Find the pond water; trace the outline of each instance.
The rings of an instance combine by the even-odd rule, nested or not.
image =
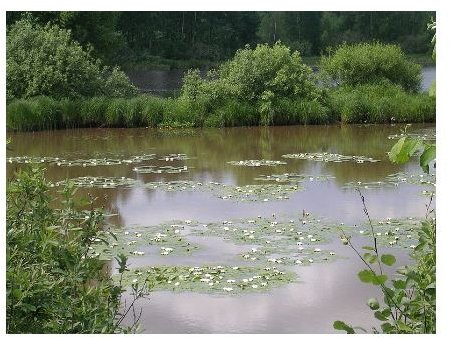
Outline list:
[[[163,255],[159,247],[144,241],[132,250],[141,250],[146,255],[130,257],[131,267],[169,265],[198,267],[204,265],[239,266],[274,266],[295,273],[296,280],[259,292],[234,293],[160,290],[152,292],[149,300],[141,300],[138,305],[143,308],[141,323],[146,333],[333,333],[333,320],[343,320],[369,329],[377,323],[366,303],[367,298],[380,295],[376,288],[360,282],[355,274],[364,267],[349,247],[341,244],[336,226],[344,222],[357,248],[368,242],[368,237],[360,234],[366,221],[360,198],[352,184],[361,188],[371,216],[375,221],[391,219],[423,217],[429,197],[422,192],[434,190],[433,184],[416,184],[422,173],[416,162],[403,165],[394,165],[388,161],[386,154],[395,141],[391,136],[399,133],[400,125],[292,126],[189,130],[119,129],[87,129],[50,131],[30,133],[10,133],[12,144],[8,154],[7,176],[33,158],[44,161],[49,181],[58,182],[67,178],[90,177],[115,177],[119,183],[127,177],[132,184],[120,186],[81,187],[78,194],[83,195],[89,192],[100,199],[96,202],[117,215],[108,218],[114,230],[120,233],[127,231],[155,229],[162,223],[187,225],[180,235],[199,249],[191,253],[177,252],[181,247],[174,246],[174,253]],[[250,220],[270,221],[272,227],[281,233],[277,222],[301,229],[303,219],[312,224],[313,218],[323,220],[304,232],[324,237],[316,246],[323,252],[332,252],[336,259],[319,262],[312,250],[309,255],[316,260],[310,264],[281,264],[268,261],[264,255],[254,260],[243,259],[243,255],[256,247],[260,250],[264,245],[250,241],[243,243],[226,233],[225,226],[239,229]],[[409,242],[406,249],[400,245],[383,246],[382,251],[394,252],[400,265],[408,262]],[[409,132],[430,137],[435,134],[435,126],[430,124],[411,125]],[[202,236],[196,233],[196,224],[207,224],[218,232],[214,235]],[[337,159],[329,154],[360,156],[377,161],[367,161],[357,158]],[[268,186],[273,184],[298,188],[283,193]],[[160,182],[188,181],[184,188],[176,185],[170,188]],[[263,184],[267,190],[260,194],[248,193]],[[282,155],[305,153],[306,158],[289,158]],[[292,181],[283,181],[282,175],[289,172]],[[277,240],[277,234],[265,235],[264,239]],[[315,243],[305,243],[306,251],[316,247]],[[309,157],[311,153],[319,153],[323,160]],[[275,162],[243,162],[246,160],[263,160]],[[170,154],[186,154],[171,160]],[[298,257],[285,250],[282,255]],[[149,173],[141,166],[153,166]],[[406,173],[399,176],[388,176],[399,172]],[[273,246],[273,250],[280,250],[282,246]],[[275,179],[267,181],[254,178]]]
[[[178,69],[174,69],[172,70],[145,70],[127,71],[127,74],[134,85],[138,87],[141,91],[163,96],[172,95],[181,89],[183,76],[185,71]],[[432,82],[436,80],[436,67],[424,67],[422,71],[422,90],[426,91],[431,87]],[[202,74],[206,74],[206,70],[202,70]]]

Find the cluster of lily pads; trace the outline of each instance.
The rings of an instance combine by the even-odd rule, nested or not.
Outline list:
[[[283,174],[261,175],[255,178],[255,180],[262,181],[274,181],[278,183],[300,183],[306,181],[325,181],[336,178],[334,176],[328,175],[309,175],[294,173],[285,173]]]
[[[159,174],[163,173],[168,174],[172,174],[185,173],[189,172],[188,167],[186,166],[175,167],[173,166],[164,166],[160,167],[154,166],[141,166],[133,168],[133,171],[143,174],[151,173],[155,173]]]
[[[50,183],[50,187],[56,187],[65,185],[68,182],[72,182],[76,187],[91,188],[109,188],[107,189],[116,188],[129,188],[137,186],[139,183],[139,181],[131,178],[121,177],[104,177],[100,176],[96,177],[92,176],[86,176],[82,177],[72,178],[66,181],[61,181],[54,183]]]
[[[244,292],[265,292],[275,287],[282,286],[294,281],[297,277],[294,272],[281,270],[277,267],[265,266],[218,266],[159,266],[141,267],[125,272],[122,281],[124,285],[142,284],[145,283],[154,290],[191,291],[191,292],[208,293],[229,294],[234,295]]]
[[[185,228],[190,222],[183,222],[179,221],[177,222],[165,223],[150,227],[136,226],[123,231],[114,230],[110,232],[112,234],[107,241],[100,241],[90,248],[89,254],[94,255],[98,255],[102,258],[107,259],[122,254],[129,256],[144,256],[148,253],[142,248],[151,247],[157,247],[161,256],[176,255],[188,255],[199,249],[199,246],[187,240],[185,233],[187,232]]]
[[[282,161],[274,160],[266,160],[262,159],[264,160],[250,160],[230,161],[226,163],[237,166],[260,167],[261,166],[271,166],[286,165],[287,163]]]
[[[151,160],[155,158],[155,154],[145,154],[141,155],[138,155],[127,158],[100,158],[80,159],[70,160],[62,158],[56,157],[32,157],[28,156],[10,157],[6,158],[8,163],[48,163],[53,165],[62,166],[81,166],[85,167],[90,166],[104,166],[126,164],[139,163],[145,161]]]
[[[192,158],[185,154],[169,154],[164,156],[158,159],[161,161],[175,161],[173,160],[180,161],[184,161],[192,159]]]
[[[410,173],[398,172],[400,173],[391,174],[381,181],[371,182],[350,182],[346,183],[343,187],[345,189],[352,188],[373,189],[389,187],[397,187],[401,184],[423,185],[435,188],[436,184],[436,177],[434,174],[418,173]],[[423,190],[423,194],[427,194],[430,192],[427,190]]]
[[[418,231],[421,226],[422,219],[418,218],[410,217],[400,219],[387,217],[389,218],[381,220],[374,220],[373,223],[374,234],[377,239],[377,244],[382,246],[389,247],[409,248],[414,249],[418,242]],[[359,226],[359,235],[372,236],[372,230],[369,223],[366,223]]]
[[[239,245],[252,245],[251,250],[246,250],[239,254],[239,259],[251,262],[290,265],[298,264],[309,265],[315,262],[324,262],[336,258],[335,253],[324,249],[319,246],[327,243],[338,234],[339,229],[335,223],[308,214],[301,215],[288,219],[274,215],[271,219],[261,217],[206,223],[191,230],[191,234],[197,236],[211,236],[221,238]]]
[[[396,140],[405,137],[413,138],[426,141],[436,141],[436,131],[434,130],[420,130],[413,133],[407,133],[393,134],[388,136],[388,139],[392,139]]]
[[[323,153],[301,153],[285,154],[281,156],[285,158],[296,159],[300,159],[313,161],[332,162],[351,162],[362,163],[369,162],[371,163],[380,161],[369,157],[361,156],[344,155],[332,153],[325,152]]]

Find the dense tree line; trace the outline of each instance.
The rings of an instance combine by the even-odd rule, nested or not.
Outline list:
[[[107,63],[123,64],[131,60],[144,60],[150,57],[158,57],[175,60],[201,60],[220,61],[230,58],[236,50],[248,44],[253,47],[258,43],[273,43],[280,41],[306,56],[327,53],[329,49],[344,42],[379,41],[399,44],[406,53],[428,53],[432,47],[429,41],[431,33],[426,30],[427,23],[435,16],[435,12],[248,12],[192,12],[7,12],[7,27],[26,15],[40,25],[49,22],[71,30],[73,38],[82,45],[91,47],[93,55],[102,59]]]

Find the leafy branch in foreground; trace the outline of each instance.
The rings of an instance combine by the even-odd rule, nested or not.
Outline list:
[[[134,309],[135,300],[144,296],[146,291],[145,287],[133,286],[133,302],[121,313],[121,296],[124,291],[121,283],[115,285],[104,268],[107,262],[100,260],[98,256],[88,254],[89,246],[98,241],[108,242],[108,238],[99,232],[104,220],[102,211],[93,207],[93,200],[85,202],[74,198],[76,190],[72,184],[68,183],[61,192],[61,209],[56,209],[51,206],[54,202],[50,194],[48,183],[41,168],[21,171],[9,184],[7,189],[6,234],[7,245],[6,260],[6,324],[8,333],[109,333],[136,332],[139,318]],[[134,314],[132,326],[128,327],[119,326],[131,308]],[[124,274],[126,267],[126,259],[119,257],[119,273]],[[79,210],[85,207],[89,210]]]
[[[361,254],[353,245],[350,237],[343,232],[341,239],[344,245],[349,245],[368,268],[357,273],[359,278],[363,283],[371,283],[379,286],[384,296],[384,305],[380,305],[379,301],[374,298],[369,299],[367,304],[374,312],[374,316],[382,322],[381,329],[383,333],[436,333],[436,219],[430,216],[434,211],[431,207],[434,195],[432,194],[429,202],[426,206],[426,214],[419,233],[419,243],[414,248],[411,257],[415,263],[411,266],[405,266],[397,269],[397,277],[390,280],[391,287],[387,286],[388,276],[383,271],[383,266],[393,266],[396,262],[395,256],[388,254],[380,254],[373,226],[361,191],[357,189],[363,204],[363,209],[370,223],[373,246],[364,246],[365,253]],[[420,165],[425,172],[429,173],[429,163],[435,159],[435,146],[426,144],[422,141],[407,137],[403,137],[394,145],[389,154],[390,159],[399,163],[403,163],[409,160],[414,153],[421,148]],[[356,329],[366,330],[354,327],[342,321],[335,321],[333,326],[337,330],[341,330],[354,334]],[[373,333],[379,333],[378,328],[373,328]]]

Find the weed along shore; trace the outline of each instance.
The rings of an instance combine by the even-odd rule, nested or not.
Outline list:
[[[136,333],[159,334],[194,334],[436,333],[436,167],[436,97],[435,68],[423,69],[421,64],[435,63],[435,12],[97,12],[7,12],[6,50],[7,54],[6,109],[6,332],[17,334],[113,334]],[[142,69],[142,74],[152,74],[152,81],[132,82],[124,70]],[[161,69],[182,68],[166,87]],[[160,95],[143,85],[157,81]]]

